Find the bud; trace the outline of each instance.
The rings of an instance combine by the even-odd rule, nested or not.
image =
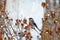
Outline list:
[[[8,17],[7,15],[5,19],[8,19]]]
[[[25,36],[28,40],[31,34],[30,33],[30,32],[27,32],[25,35]]]
[[[21,22],[21,20],[18,21]]]
[[[60,27],[58,29],[60,32]]]
[[[4,39],[5,40],[7,40],[6,36]]]
[[[51,35],[52,33],[52,31],[48,29],[48,30],[45,31]]]
[[[45,16],[45,21],[49,20],[48,19],[48,16]]]
[[[18,23],[15,23],[15,25],[18,25]]]
[[[13,38],[12,37],[8,37],[9,40],[13,40]]]
[[[51,13],[52,18],[56,17],[55,16],[55,12],[53,10]]]
[[[21,24],[22,28],[24,25],[22,22]]]
[[[28,26],[25,26],[25,29],[28,29]]]
[[[27,19],[23,19],[23,23],[27,24]]]
[[[19,20],[17,18],[16,23],[19,23]]]
[[[55,24],[59,23],[58,22],[55,18],[54,23]]]
[[[14,30],[14,34],[17,34],[16,30],[15,32]]]
[[[42,35],[43,31],[41,31],[40,35]]]
[[[13,21],[12,17],[10,20]]]
[[[41,6],[44,7],[46,6],[46,3],[44,2],[42,2]]]
[[[17,19],[16,22],[18,23],[22,21]]]

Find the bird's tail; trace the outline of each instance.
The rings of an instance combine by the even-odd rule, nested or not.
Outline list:
[[[35,25],[38,30],[41,31],[38,27],[39,26]]]
[[[37,26],[36,28],[40,31],[41,31]]]

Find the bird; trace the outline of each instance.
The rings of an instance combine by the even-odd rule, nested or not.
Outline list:
[[[29,18],[29,22],[32,22],[32,25],[35,26],[40,32],[40,30],[35,22],[33,18]],[[35,27],[33,27],[33,28],[34,28]]]

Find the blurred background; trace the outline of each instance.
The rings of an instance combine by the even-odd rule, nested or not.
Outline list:
[[[41,3],[45,1],[46,0],[7,0],[7,3],[6,10],[9,14],[9,16],[8,14],[9,18],[13,18],[13,23],[16,23],[15,22],[15,21],[18,17],[18,19],[22,19],[27,18],[27,19],[31,17],[33,18],[37,25],[40,30],[42,27],[42,19],[40,18],[43,18],[44,14],[43,10],[44,12],[42,5],[41,7]],[[33,30],[31,30],[31,33],[33,37],[32,40],[37,40],[37,37],[36,36],[40,35],[38,34],[37,33],[37,32]],[[14,25],[15,24],[13,24],[13,25]]]

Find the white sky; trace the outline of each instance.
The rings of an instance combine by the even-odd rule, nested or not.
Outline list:
[[[42,22],[41,18],[42,18],[44,13],[43,12],[43,8],[41,6],[41,2],[45,1],[43,0],[7,0],[7,4],[6,11],[9,12],[9,17],[14,19],[15,22],[15,19],[19,18],[19,19],[23,18],[27,18],[28,19],[30,17],[34,18],[34,19],[36,23],[41,30],[42,26]],[[38,35],[33,29],[33,32],[31,32],[33,36],[33,39],[31,40],[37,40],[36,36]],[[17,17],[17,15],[18,15],[18,16]]]

